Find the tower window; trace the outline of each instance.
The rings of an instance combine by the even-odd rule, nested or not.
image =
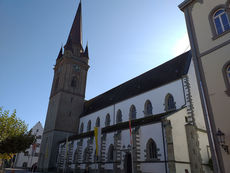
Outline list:
[[[221,8],[223,9],[219,9],[214,13],[213,18],[213,20],[215,27],[217,35],[219,35],[226,31],[230,29],[230,26],[228,16],[225,10],[226,9]]]
[[[117,117],[116,115],[117,119],[116,117],[116,123],[118,123],[122,122],[122,113],[120,109],[117,111]]]
[[[129,117],[131,120],[136,119],[136,109],[134,105],[133,104],[130,108]]]
[[[71,87],[76,87],[77,85],[77,77],[75,76],[73,77],[72,78],[71,83]]]
[[[157,159],[157,147],[155,141],[153,139],[149,139],[146,146],[147,156],[147,160],[156,159]]]
[[[105,126],[109,126],[110,124],[110,115],[108,114],[106,115]]]
[[[152,115],[152,105],[150,101],[148,99],[145,103],[145,110],[144,111],[145,115]]]

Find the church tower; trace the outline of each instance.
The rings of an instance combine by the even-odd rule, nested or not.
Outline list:
[[[61,48],[56,60],[56,64],[54,68],[54,75],[48,108],[44,130],[40,152],[39,160],[38,165],[39,169],[43,171],[55,171],[56,167],[57,149],[58,142],[67,138],[67,137],[77,133],[79,122],[79,118],[83,110],[83,107],[85,95],[86,82],[88,67],[88,48],[86,45],[85,51],[82,47],[82,35],[81,2],[80,3],[75,17],[63,52],[63,48]]]

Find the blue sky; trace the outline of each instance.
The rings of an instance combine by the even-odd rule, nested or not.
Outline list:
[[[86,95],[86,99],[92,98],[118,85],[155,67],[183,52],[189,49],[188,40],[186,34],[186,27],[183,13],[177,7],[183,0],[82,0],[83,38],[83,48],[88,41],[90,61],[89,62],[90,68],[88,72]],[[18,1],[14,0],[0,0],[0,77],[1,81],[0,90],[0,105],[5,109],[11,110],[16,109],[17,115],[28,124],[30,129],[36,122],[41,121],[44,126],[53,76],[53,66],[61,46],[65,44],[80,0],[22,0]]]

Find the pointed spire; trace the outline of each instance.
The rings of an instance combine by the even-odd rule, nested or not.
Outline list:
[[[62,51],[62,45],[58,55],[57,59],[61,58],[63,54]]]
[[[88,57],[88,41],[84,52],[84,56],[87,57]]]
[[[82,21],[81,17],[82,19],[81,12],[81,2],[80,2],[78,7],[77,12],[72,25],[69,35],[67,42],[65,46],[65,48],[69,49],[70,48],[72,47],[72,43],[73,44],[80,46],[82,49]]]

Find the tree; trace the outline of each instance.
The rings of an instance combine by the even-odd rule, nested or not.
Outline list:
[[[32,143],[33,143],[35,139],[33,135],[30,134],[30,132],[26,134],[16,135],[18,136],[12,136],[5,139],[4,141],[0,142],[0,154],[7,156],[11,158],[15,153],[18,153],[24,151],[28,148],[29,148]]]
[[[4,112],[0,106],[0,158],[4,159],[8,159],[12,158],[13,155],[19,152],[25,151],[34,141],[35,139],[33,135],[32,136],[30,132],[27,132],[27,126],[24,121],[23,121],[16,117],[16,111],[15,111],[11,114],[6,109]]]

